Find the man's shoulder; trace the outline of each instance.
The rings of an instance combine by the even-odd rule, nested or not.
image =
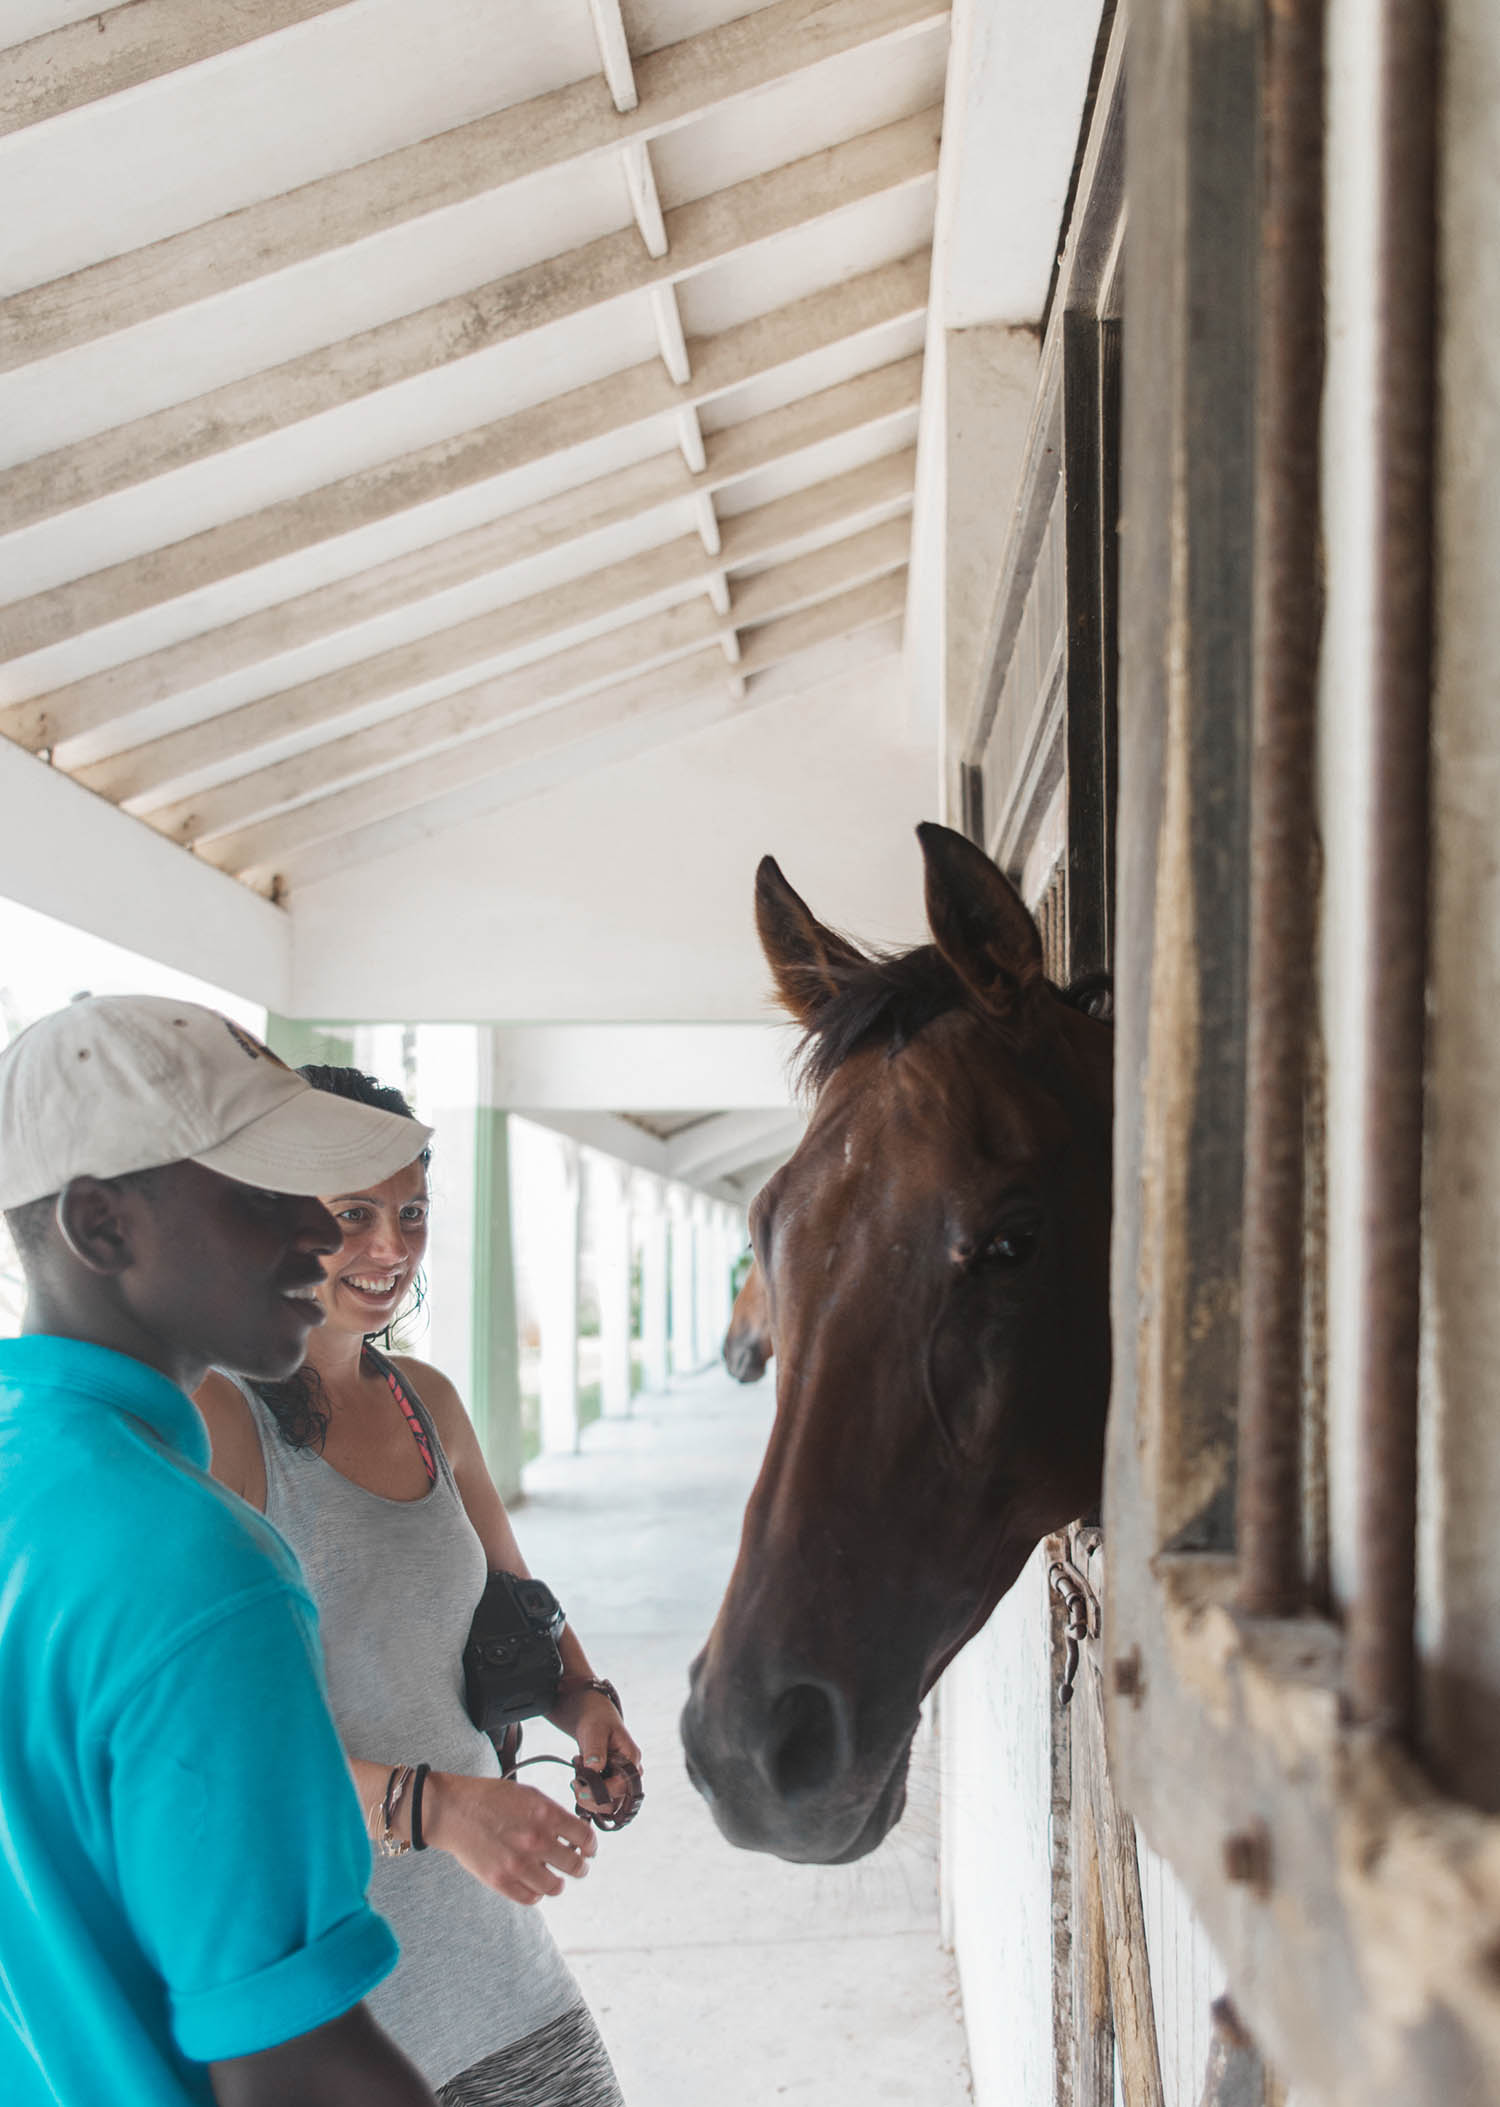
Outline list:
[[[48,1598],[55,1637],[71,1631],[113,1684],[147,1671],[152,1661],[251,1601],[279,1593],[306,1600],[301,1572],[283,1539],[247,1504],[143,1428],[108,1420],[93,1426],[62,1425],[45,1453],[32,1453],[23,1472],[7,1474],[7,1511],[0,1533],[11,1571],[24,1556],[22,1594]]]

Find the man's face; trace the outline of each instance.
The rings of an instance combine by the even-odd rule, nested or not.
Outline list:
[[[188,1161],[149,1173],[119,1194],[131,1258],[118,1275],[119,1289],[137,1323],[163,1347],[163,1363],[222,1367],[263,1381],[283,1378],[301,1364],[310,1330],[323,1319],[315,1290],[323,1275],[321,1259],[340,1248],[340,1229],[318,1199],[259,1191]]]

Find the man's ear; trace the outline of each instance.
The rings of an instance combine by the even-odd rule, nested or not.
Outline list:
[[[785,879],[774,859],[767,855],[758,867],[755,894],[757,929],[782,1002],[803,1027],[812,1027],[820,1013],[847,983],[850,976],[869,962],[854,944],[820,923]]]
[[[59,1194],[54,1208],[58,1234],[73,1257],[90,1271],[102,1277],[118,1276],[131,1264],[134,1253],[134,1226],[131,1216],[130,1189],[113,1182],[85,1176],[70,1181]]]
[[[980,848],[952,830],[926,822],[917,828],[926,867],[926,905],[933,939],[939,951],[986,1010],[1021,1034],[1031,1019],[1031,994],[1044,983],[1042,946],[1037,926],[1012,884]]]

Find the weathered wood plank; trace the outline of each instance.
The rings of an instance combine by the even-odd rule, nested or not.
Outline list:
[[[703,473],[695,480],[676,449],[555,495],[487,524],[145,656],[0,711],[0,732],[34,750],[47,749],[160,700],[477,579],[666,504],[710,493],[831,439],[912,411],[919,400],[921,359],[919,354],[725,429],[705,451]]]
[[[387,769],[407,770],[424,755],[507,721],[531,718],[594,687],[613,695],[674,691],[680,677],[668,654],[692,654],[693,666],[713,666],[701,645],[736,633],[723,626],[703,600],[695,600],[576,648],[338,738],[144,814],[151,826],[189,845],[239,830],[302,797],[330,795],[345,785]],[[905,569],[754,631],[739,667],[740,678],[828,641],[859,632],[902,611],[905,591]],[[778,581],[777,594],[765,597],[768,608],[792,607],[814,587],[798,566],[765,575]]]
[[[1102,1688],[1097,1659],[1090,1648],[1080,1668],[1073,1711],[1074,1729],[1086,1741],[1085,1770],[1088,1778],[1108,1961],[1110,2001],[1123,2098],[1133,2107],[1164,2107],[1134,1826],[1115,1793],[1106,1751]]]
[[[453,788],[517,766],[539,754],[570,745],[636,717],[658,717],[666,705],[702,691],[723,694],[727,705],[730,673],[717,650],[641,676],[426,757],[408,761],[350,789],[296,807],[258,825],[204,843],[197,852],[221,868],[238,873],[277,862],[300,847],[318,843],[406,811]],[[783,662],[804,647],[805,629],[768,623],[758,637],[758,662],[764,667]]]
[[[170,74],[349,4],[351,0],[261,0],[250,10],[240,0],[130,0],[0,51],[0,137]]]
[[[742,515],[725,525],[726,556],[710,560],[696,536],[686,536],[556,587],[258,699],[79,772],[88,787],[119,797],[142,795],[204,765],[205,759],[224,760],[416,687],[582,628],[703,590],[728,562],[749,563],[911,501],[913,454],[907,450]],[[773,588],[771,572],[746,582],[747,622]],[[797,567],[810,578],[839,559],[825,550]]]
[[[771,6],[642,58],[635,67],[641,103],[624,116],[616,111],[603,81],[594,76],[149,245],[20,293],[0,304],[0,370],[12,369],[200,301],[551,169],[672,130],[828,58],[938,23],[949,11],[939,0],[781,0]]]
[[[634,227],[609,234],[569,252],[233,382],[146,420],[167,443],[155,472],[234,449],[624,297],[661,291],[766,241],[837,215],[850,205],[930,180],[936,167],[942,110],[934,108],[674,209],[665,216],[670,250],[660,258],[644,255]],[[109,443],[139,445],[145,435],[134,425],[117,428]]]
[[[925,251],[693,344],[694,379],[686,390],[676,389],[655,359],[477,429],[422,449],[0,608],[0,660],[15,659],[279,559],[678,408],[707,402],[845,339],[882,328],[925,309],[931,256]],[[0,477],[0,518],[12,490],[9,477]]]

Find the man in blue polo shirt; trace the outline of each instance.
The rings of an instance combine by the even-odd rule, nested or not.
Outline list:
[[[320,1310],[312,1291],[340,1231],[312,1194],[380,1181],[407,1163],[428,1137],[422,1125],[318,1093],[230,1021],[196,1006],[144,997],[84,1000],[30,1028],[0,1058],[0,1199],[28,1277],[26,1335],[0,1345],[0,2094],[7,2107],[432,2107],[430,2092],[361,2005],[397,1959],[393,1936],[366,1903],[370,1845],[324,1696],[315,1612],[291,1554],[271,1527],[209,1478],[206,1432],[188,1396],[211,1364],[274,1380],[297,1367]]]

